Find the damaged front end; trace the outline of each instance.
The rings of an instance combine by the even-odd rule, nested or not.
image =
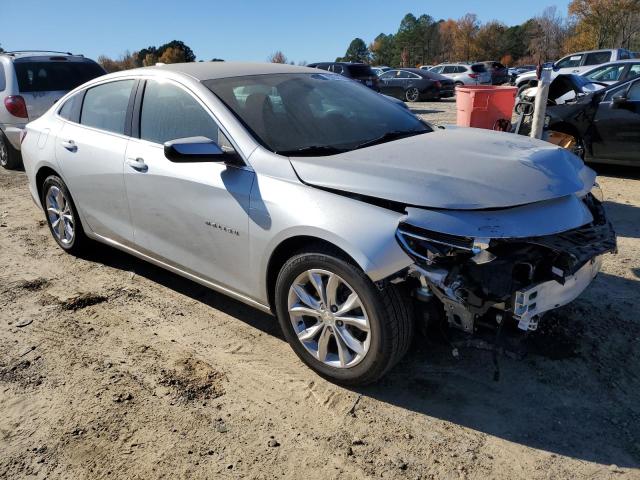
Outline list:
[[[407,281],[413,285],[416,298],[431,305],[437,299],[442,305],[449,325],[469,333],[475,332],[480,325],[495,327],[507,319],[513,319],[521,330],[535,330],[542,315],[546,312],[571,302],[589,285],[600,269],[602,254],[616,251],[616,238],[611,224],[607,221],[602,203],[590,193],[580,198],[563,199],[551,205],[518,207],[500,211],[467,213],[469,219],[478,219],[475,225],[471,222],[463,227],[450,221],[445,223],[450,231],[460,230],[471,235],[445,233],[424,228],[432,222],[419,221],[421,212],[411,212],[399,226],[396,235],[401,247],[414,259],[415,263],[406,274]],[[582,217],[574,215],[579,226],[540,235],[531,233],[544,230],[539,210],[553,216],[555,208],[560,219],[569,205],[571,209],[581,208]],[[517,226],[518,221],[540,223],[521,227]],[[431,215],[443,215],[442,212],[427,212]]]

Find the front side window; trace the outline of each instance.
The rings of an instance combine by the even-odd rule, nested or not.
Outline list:
[[[591,80],[604,82],[611,81],[618,81],[625,67],[626,66],[622,64],[601,67],[595,70],[585,77]]]
[[[604,63],[609,62],[611,58],[611,52],[607,51],[602,51],[600,52],[595,52],[587,54],[585,61],[585,65],[598,65]]]
[[[441,66],[438,66],[431,68],[429,71],[436,73],[442,73],[443,69],[443,67]]]
[[[162,144],[168,141],[190,137],[203,136],[215,141],[218,137],[218,126],[214,120],[194,97],[183,89],[171,83],[149,80],[145,87],[140,120],[140,137],[145,140],[156,143]]]
[[[87,90],[84,99],[80,119],[82,125],[120,134],[124,134],[125,128],[125,123],[130,96],[135,80],[124,80],[122,81],[116,81],[100,85]]]
[[[442,73],[444,74],[448,74],[455,73],[456,69],[456,67],[454,66],[445,66]]]
[[[571,68],[580,66],[580,63],[582,59],[582,54],[578,55],[573,55],[564,58],[557,62],[556,67],[560,69],[565,68]]]
[[[367,146],[372,142],[381,143],[403,137],[430,132],[431,128],[407,110],[402,109],[374,91],[338,75],[327,73],[299,74],[271,74],[214,79],[203,82],[236,116],[254,136],[256,140],[272,151],[284,155],[329,155]],[[251,92],[243,99],[238,98],[238,92]]]

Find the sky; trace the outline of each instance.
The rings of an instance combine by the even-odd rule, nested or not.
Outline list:
[[[216,57],[231,61],[265,61],[271,53],[281,50],[289,60],[311,62],[332,60],[344,54],[351,40],[359,36],[368,44],[380,33],[395,33],[405,13],[428,14],[437,19],[458,18],[468,12],[476,13],[481,21],[496,19],[510,25],[518,24],[540,13],[548,6],[555,6],[565,15],[569,0],[543,0],[539,3],[520,0],[458,0],[454,1],[430,0],[369,0],[365,1],[333,0],[306,1],[302,0],[238,0],[222,2],[211,0],[34,0],[19,2],[8,0],[0,0],[0,45],[6,50],[44,49],[80,53],[94,59],[103,54],[115,58],[127,50],[134,51],[153,45],[157,46],[175,39],[183,41],[193,49],[198,59],[209,60]]]

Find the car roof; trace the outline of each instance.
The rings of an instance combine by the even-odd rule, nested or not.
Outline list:
[[[137,71],[165,71],[179,73],[187,75],[200,81],[205,80],[242,76],[284,73],[310,73],[312,68],[285,64],[249,62],[193,62],[189,63],[157,64],[154,66],[131,70],[127,71],[130,73]]]
[[[40,50],[24,50],[22,51],[10,51],[0,52],[0,56],[4,56],[16,60],[36,59],[40,61],[46,61],[53,57],[64,57],[70,60],[82,60],[87,59],[81,54],[73,54],[69,52],[64,52]]]

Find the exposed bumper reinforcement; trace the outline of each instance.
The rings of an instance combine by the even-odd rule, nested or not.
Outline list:
[[[518,327],[523,330],[536,330],[540,315],[545,312],[568,304],[581,294],[592,281],[600,270],[602,262],[602,256],[597,256],[586,263],[574,274],[565,278],[564,285],[555,280],[544,282],[520,291],[515,292],[513,299],[513,317],[519,322]]]

